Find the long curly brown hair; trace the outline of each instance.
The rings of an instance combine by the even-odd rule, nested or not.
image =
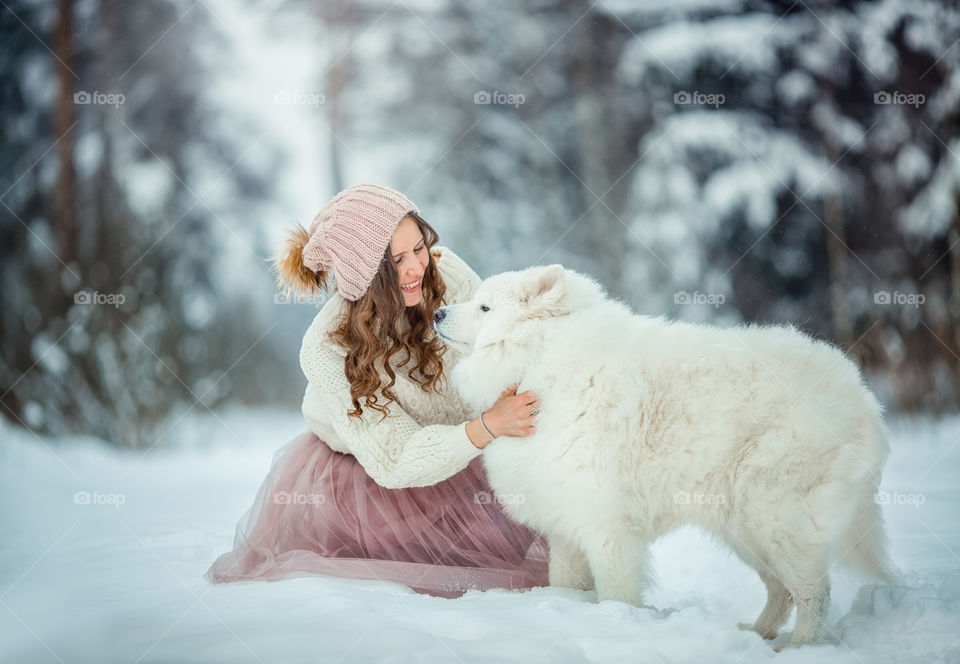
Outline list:
[[[347,414],[360,419],[364,406],[382,413],[381,422],[388,414],[389,404],[397,400],[392,388],[396,381],[393,357],[403,352],[404,356],[395,366],[405,367],[412,357],[416,361],[407,371],[408,376],[426,392],[441,393],[443,376],[443,356],[448,348],[436,337],[432,327],[433,313],[445,303],[446,287],[436,265],[436,256],[431,249],[439,240],[438,234],[418,213],[410,212],[407,216],[415,221],[424,239],[429,258],[421,285],[422,300],[415,306],[406,306],[400,289],[399,274],[388,245],[374,279],[362,297],[356,301],[346,300],[346,309],[337,326],[329,334],[329,339],[346,349],[345,374],[350,384],[353,409]],[[303,264],[302,251],[310,237],[307,231],[299,226],[289,236],[274,263],[279,286],[307,294],[327,289],[328,271],[315,272]],[[384,403],[378,403],[378,391],[384,396]],[[403,331],[401,323],[405,320],[409,327]],[[382,378],[383,372],[388,377],[385,383]]]

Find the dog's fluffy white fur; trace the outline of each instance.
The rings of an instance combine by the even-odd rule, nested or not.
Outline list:
[[[787,326],[721,328],[637,315],[590,278],[556,264],[494,275],[483,282],[471,301],[441,308],[433,325],[443,340],[466,353],[450,374],[453,385],[477,414],[491,405],[505,388],[519,381],[518,394],[532,388],[542,400],[534,434],[520,438],[497,438],[486,447],[483,457],[490,484],[511,516],[546,535],[550,546],[550,585],[597,590],[598,600],[613,599],[639,605],[645,583],[646,549],[657,537],[682,524],[697,524],[718,536],[759,573],[769,592],[766,605],[750,629],[774,639],[795,604],[799,610],[791,646],[817,639],[829,597],[829,568],[837,558],[878,578],[890,579],[882,518],[874,498],[888,450],[881,406],[864,385],[857,367],[838,349]]]

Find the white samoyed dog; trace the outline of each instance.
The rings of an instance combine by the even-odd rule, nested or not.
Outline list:
[[[856,366],[838,349],[787,326],[720,328],[634,314],[624,303],[610,299],[597,281],[556,264],[494,275],[482,282],[471,301],[440,308],[434,316],[434,329],[446,343],[464,352],[450,380],[476,414],[489,407],[506,387],[518,382],[517,393],[533,389],[542,401],[535,433],[520,439],[491,441],[482,454],[489,481],[510,516],[547,536],[550,551],[549,584],[587,590],[595,586],[598,600],[614,599],[642,607],[647,548],[657,537],[683,524],[696,524],[717,535],[759,574],[768,591],[767,603],[754,623],[740,625],[773,640],[795,604],[798,618],[789,646],[817,640],[829,598],[829,567],[838,559],[879,579],[890,580],[883,519],[874,498],[889,449],[880,405],[865,385]]]

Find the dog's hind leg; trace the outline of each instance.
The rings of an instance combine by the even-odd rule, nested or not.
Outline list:
[[[788,589],[780,579],[776,571],[765,562],[772,557],[770,552],[757,545],[757,537],[742,531],[736,537],[736,531],[728,530],[726,541],[743,561],[755,569],[763,582],[767,590],[766,604],[757,619],[752,623],[738,623],[741,629],[754,631],[767,640],[775,639],[779,629],[786,621],[794,605],[793,599]]]
[[[775,639],[779,629],[787,619],[794,604],[791,594],[780,580],[768,570],[762,571],[757,570],[766,587],[768,595],[764,608],[754,623],[740,623],[738,627],[742,629],[755,631],[767,640]]]
[[[820,581],[802,585],[796,591],[795,599],[797,606],[797,623],[789,646],[794,646],[814,642],[819,639],[825,615],[829,601],[829,581],[825,578]]]
[[[616,600],[643,607],[642,594],[647,582],[647,568],[648,542],[634,531],[628,530],[624,525],[612,532],[608,531],[589,535],[584,543],[585,551],[595,582],[598,600]]]
[[[558,535],[548,536],[549,554],[549,586],[567,587],[582,590],[591,590],[594,586],[593,580],[587,558],[578,546],[567,538]]]
[[[792,560],[777,561],[777,567],[781,578],[797,606],[797,622],[789,646],[793,647],[818,641],[829,602],[830,585],[827,565],[819,563],[824,557],[810,551],[808,555],[794,556]]]

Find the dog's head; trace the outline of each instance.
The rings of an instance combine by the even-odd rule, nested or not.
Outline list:
[[[470,301],[442,307],[435,312],[433,327],[444,342],[468,353],[475,349],[499,344],[506,341],[520,342],[528,338],[533,323],[548,318],[566,316],[578,310],[602,302],[606,293],[593,279],[557,264],[497,274],[483,281]]]

